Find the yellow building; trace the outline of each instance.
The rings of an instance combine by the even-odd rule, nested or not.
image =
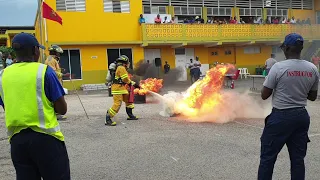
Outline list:
[[[42,43],[48,46],[55,44],[60,45],[65,51],[61,59],[61,66],[73,75],[74,81],[78,89],[82,84],[91,84],[104,83],[108,66],[119,54],[124,54],[133,59],[133,66],[140,61],[148,60],[153,64],[155,58],[161,58],[162,66],[166,60],[173,68],[179,66],[185,67],[186,63],[198,56],[205,69],[215,62],[233,63],[240,67],[245,67],[249,69],[250,73],[254,73],[255,67],[262,66],[271,53],[278,53],[278,47],[286,34],[293,32],[301,33],[309,43],[315,40],[320,40],[320,27],[315,24],[320,15],[317,11],[320,10],[319,2],[311,0],[275,0],[271,1],[259,0],[244,1],[240,0],[185,0],[179,1],[161,0],[74,0],[67,0],[45,0],[63,19],[63,25],[47,20],[42,23]],[[228,24],[224,25],[206,24],[151,24],[147,23],[140,25],[138,21],[140,14],[144,14],[146,20],[152,22],[156,14],[175,18],[175,23],[191,17],[200,16],[206,21],[212,18],[225,18],[236,17],[237,20],[258,17],[265,19],[277,17],[285,17],[290,19],[293,15],[297,19],[305,20],[309,19],[313,25],[290,25],[282,24],[276,25]],[[36,29],[36,36],[40,38],[40,27],[39,18],[37,18]],[[65,79],[64,86],[68,88],[72,87],[69,81]],[[312,45],[306,43],[306,47]]]
[[[12,27],[4,26],[0,26],[0,46],[5,46],[9,47],[11,46],[11,42],[14,36],[15,35],[22,32],[33,34],[35,34],[35,31],[34,26],[29,26],[31,27],[25,26],[18,26]]]

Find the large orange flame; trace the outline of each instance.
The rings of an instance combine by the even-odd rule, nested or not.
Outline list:
[[[140,81],[140,85],[141,89],[135,89],[134,92],[136,94],[142,95],[146,95],[148,92],[149,91],[156,92],[156,93],[160,91],[160,90],[163,86],[163,80],[161,79],[151,78],[147,78],[149,79],[143,80]]]
[[[218,65],[208,71],[204,79],[200,80],[196,82],[188,89],[184,95],[183,99],[178,102],[175,107],[175,112],[191,118],[198,117],[205,114],[209,113],[222,102],[223,98],[220,92],[224,82],[225,75],[230,69],[234,69],[234,65]]]

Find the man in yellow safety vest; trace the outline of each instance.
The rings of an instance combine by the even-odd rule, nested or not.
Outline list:
[[[45,64],[38,63],[40,53],[39,48],[43,48],[32,34],[20,33],[15,36],[12,41],[12,47],[16,53],[17,59],[17,63],[14,64],[0,72],[0,105],[5,109],[5,120],[11,147],[11,156],[16,172],[17,180],[30,180],[51,179],[70,180],[70,171],[68,153],[64,141],[64,137],[61,131],[56,116],[56,112],[60,114],[65,114],[67,110],[67,105],[64,98],[64,91],[53,69]]]

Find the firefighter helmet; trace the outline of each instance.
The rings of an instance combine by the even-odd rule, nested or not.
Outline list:
[[[52,45],[49,49],[49,51],[52,51],[62,54],[63,52],[62,48],[57,45]]]
[[[129,58],[125,55],[122,55],[115,61],[119,62],[128,63],[129,62]]]

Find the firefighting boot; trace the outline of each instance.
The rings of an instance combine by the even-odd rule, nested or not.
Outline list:
[[[110,112],[107,112],[106,117],[105,125],[108,126],[116,126],[116,122],[114,122],[112,121],[110,116],[109,113]]]
[[[130,108],[126,108],[126,112],[128,116],[127,120],[138,120],[138,118],[137,117],[133,115],[132,110],[134,109]]]

